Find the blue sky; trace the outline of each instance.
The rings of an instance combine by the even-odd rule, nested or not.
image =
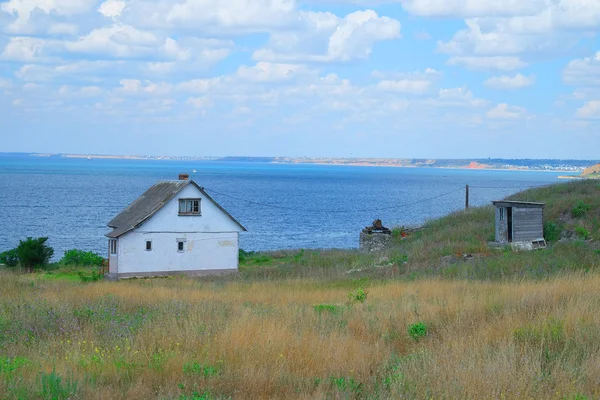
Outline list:
[[[395,0],[385,1],[307,0],[12,0],[0,2],[0,151],[173,155],[260,155],[367,157],[470,158],[484,157],[597,159],[600,142],[600,3],[596,0]]]

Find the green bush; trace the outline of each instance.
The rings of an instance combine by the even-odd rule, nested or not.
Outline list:
[[[543,230],[545,239],[550,242],[554,242],[559,240],[563,228],[553,222],[548,222],[544,223]]]
[[[45,244],[48,239],[47,237],[34,238],[29,237],[24,241],[21,240],[19,245],[16,249],[21,266],[22,266],[31,272],[36,268],[40,268],[48,264],[54,253],[53,249]]]
[[[19,263],[19,259],[18,254],[16,249],[13,249],[0,253],[0,264],[3,264],[8,267],[16,267]]]
[[[575,229],[575,233],[581,238],[585,240],[587,240],[590,238],[590,234],[588,230],[585,227],[581,226],[577,226]]]
[[[81,272],[78,272],[78,276],[82,282],[95,282],[100,280],[104,278],[104,276],[99,273],[100,272],[93,270],[90,275],[85,274]]]
[[[256,253],[253,251],[246,251],[242,249],[239,249],[239,262],[242,263],[253,257]]]
[[[392,229],[392,236],[395,238],[400,238],[404,236],[402,235],[406,233],[406,228],[403,226],[399,227],[396,227]]]
[[[92,266],[102,266],[104,259],[103,257],[93,252],[89,251],[85,251],[74,249],[65,252],[63,258],[59,262],[60,264],[65,265]]]
[[[585,203],[581,200],[573,207],[572,212],[572,216],[575,218],[580,218],[584,216],[591,208],[591,206]]]
[[[396,256],[390,258],[390,262],[396,265],[402,265],[408,263],[409,260],[408,255],[404,254],[400,254]]]
[[[363,303],[365,302],[367,298],[368,292],[366,291],[362,288],[358,288],[355,292],[350,292],[348,295],[350,302],[358,302]]]
[[[409,325],[408,332],[409,335],[413,340],[418,341],[426,336],[428,331],[427,326],[424,322],[419,322],[417,323]]]

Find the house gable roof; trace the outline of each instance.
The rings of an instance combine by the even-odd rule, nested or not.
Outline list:
[[[148,189],[119,214],[108,223],[108,226],[114,230],[105,235],[111,238],[116,238],[138,227],[150,218],[155,214],[185,188],[190,185],[194,186],[210,201],[244,231],[247,230],[236,220],[221,206],[206,193],[201,187],[191,180],[179,180],[177,181],[162,181],[157,183]]]

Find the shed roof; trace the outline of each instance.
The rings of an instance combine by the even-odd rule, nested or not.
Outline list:
[[[136,228],[149,219],[188,185],[193,185],[210,201],[216,206],[244,231],[247,230],[221,206],[206,193],[203,188],[198,185],[192,180],[178,180],[176,181],[162,181],[157,183],[148,189],[119,214],[108,223],[108,227],[113,228],[113,230],[105,235],[110,238],[116,238]]]
[[[514,206],[533,207],[541,207],[541,208],[545,207],[545,203],[537,202],[514,201],[512,201],[504,200],[501,200],[497,201],[493,201],[493,204],[498,207],[499,206]]]

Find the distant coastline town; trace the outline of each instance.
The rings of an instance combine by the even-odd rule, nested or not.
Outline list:
[[[180,161],[258,162],[280,164],[307,164],[353,166],[401,167],[408,168],[439,168],[481,170],[541,171],[558,172],[564,172],[572,174],[582,174],[591,167],[594,171],[593,175],[597,174],[594,167],[600,164],[600,160],[570,160],[548,159],[503,159],[499,158],[477,159],[422,159],[400,158],[349,158],[327,157],[256,157],[234,156],[219,157],[199,156],[159,156],[119,155],[75,154],[33,153],[26,154],[36,157],[53,157],[86,159],[90,160],[99,159],[153,160]],[[568,175],[563,178],[571,178],[586,177],[582,175]]]

